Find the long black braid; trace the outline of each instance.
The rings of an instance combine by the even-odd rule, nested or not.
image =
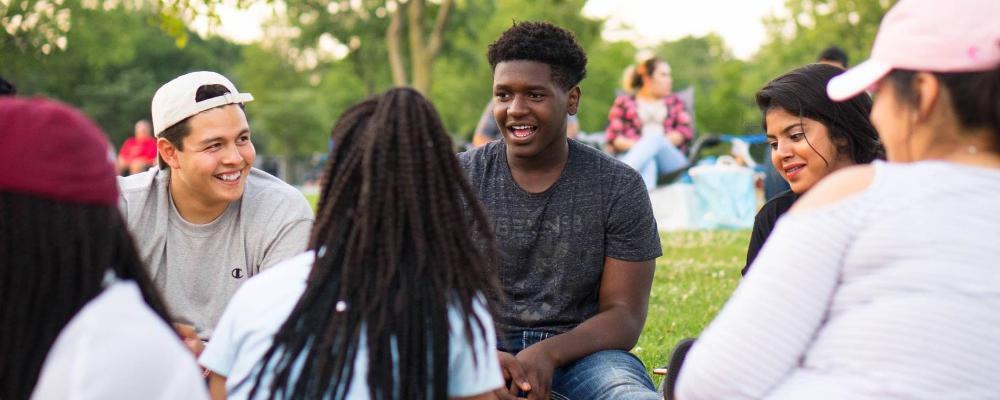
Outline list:
[[[363,328],[366,336],[369,359],[367,382],[372,399],[439,399],[447,396],[449,334],[448,307],[456,307],[464,316],[474,316],[473,303],[478,296],[492,298],[496,293],[493,236],[485,213],[460,168],[449,138],[434,107],[415,90],[399,88],[360,103],[344,113],[332,131],[334,145],[325,169],[317,216],[309,247],[318,253],[304,292],[259,365],[250,399],[261,389],[265,369],[273,371],[270,398],[345,398]],[[476,318],[463,324],[470,347],[476,335],[483,336],[483,321]]]
[[[167,310],[148,278],[117,208],[112,206],[70,204],[25,194],[0,191],[0,398],[5,400],[26,399],[31,395],[48,352],[62,330],[82,307],[101,292],[105,273],[111,269],[119,278],[136,281],[146,302],[165,323],[169,321]]]

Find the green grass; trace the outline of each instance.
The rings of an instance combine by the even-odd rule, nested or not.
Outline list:
[[[316,207],[319,199],[319,195],[317,194],[304,194],[305,197],[312,207],[314,212],[316,211]]]
[[[746,249],[750,234],[746,231],[689,231],[689,232],[660,233],[664,255],[656,260],[656,270],[649,303],[649,309],[645,327],[637,345],[632,352],[638,356],[649,370],[665,364],[673,347],[680,339],[697,336],[716,314],[739,282],[740,278],[739,272],[745,261]],[[307,199],[314,207],[319,195],[306,195]]]
[[[664,256],[657,259],[646,324],[638,344],[632,352],[640,358],[649,370],[664,365],[673,347],[680,339],[697,336],[718,312],[740,280],[740,270],[744,264],[749,235],[748,231],[694,231],[690,232],[660,233]]]

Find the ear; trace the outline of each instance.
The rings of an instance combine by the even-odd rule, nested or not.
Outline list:
[[[925,72],[920,72],[915,75],[912,83],[914,93],[916,97],[915,110],[917,114],[916,119],[922,121],[928,119],[933,112],[941,95],[941,83],[933,74]]]
[[[157,138],[157,142],[156,144],[159,156],[169,165],[171,169],[179,169],[180,167],[179,161],[177,155],[178,149],[168,140],[164,138]]]
[[[575,86],[567,93],[567,113],[570,115],[576,115],[578,111],[580,98],[581,94],[581,90],[579,86]]]

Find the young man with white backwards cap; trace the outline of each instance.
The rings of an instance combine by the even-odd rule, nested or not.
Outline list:
[[[183,75],[161,86],[152,99],[152,123],[157,142],[159,166],[142,173],[119,179],[121,192],[120,207],[151,277],[177,323],[192,326],[202,340],[207,340],[232,295],[242,283],[262,270],[305,250],[313,219],[312,210],[302,194],[281,180],[253,167],[255,152],[243,104],[254,99],[249,93],[240,93],[229,79],[215,72],[201,71]]]

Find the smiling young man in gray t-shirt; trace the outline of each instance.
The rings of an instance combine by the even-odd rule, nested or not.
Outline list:
[[[261,270],[304,251],[313,220],[312,209],[300,192],[277,178],[252,167],[255,155],[243,104],[253,99],[250,94],[240,93],[228,79],[214,72],[201,71],[183,75],[162,86],[152,100],[153,127],[160,159],[158,168],[119,179],[121,194],[120,207],[154,283],[163,296],[175,322],[193,326],[201,339],[208,339],[229,300],[241,284]]]
[[[581,93],[578,85],[585,73],[586,57],[570,32],[547,23],[522,22],[505,31],[489,48],[489,61],[493,67],[494,113],[503,138],[459,156],[460,162],[485,207],[493,225],[498,253],[498,275],[505,297],[497,307],[496,320],[500,331],[499,354],[502,370],[513,386],[494,395],[507,400],[523,390],[530,399],[660,399],[640,360],[628,352],[636,343],[643,327],[656,258],[662,253],[647,191],[639,174],[618,160],[566,137],[566,116],[576,113]]]

